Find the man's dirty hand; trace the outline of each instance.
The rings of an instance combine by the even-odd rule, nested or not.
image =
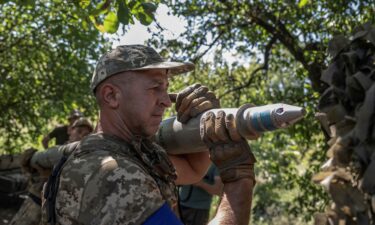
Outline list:
[[[220,108],[220,103],[218,99],[213,92],[209,91],[207,87],[199,84],[194,84],[184,89],[176,95],[177,94],[170,94],[171,100],[176,103],[175,106],[177,113],[177,120],[182,123],[188,123],[189,119],[194,117],[201,113],[214,108]]]

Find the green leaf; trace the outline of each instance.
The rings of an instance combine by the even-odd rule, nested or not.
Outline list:
[[[115,12],[109,12],[105,18],[103,23],[105,31],[109,33],[115,33],[117,31],[119,24],[118,18]]]
[[[35,1],[33,0],[23,0],[18,2],[22,5],[29,6],[30,6],[34,7],[35,5]]]
[[[131,17],[130,11],[128,7],[125,4],[123,0],[121,0],[119,4],[119,9],[118,7],[117,15],[119,22],[125,25],[129,24],[129,21]]]
[[[139,8],[140,4],[140,1],[132,0],[128,3],[128,7],[133,11],[135,9]]]
[[[11,0],[0,0],[0,4],[3,4],[9,2]]]
[[[101,32],[103,33],[107,31],[105,29],[103,25],[103,24],[98,23],[96,19],[97,18],[93,16],[89,16],[89,18],[96,28],[97,29]]]
[[[139,12],[137,15],[137,18],[140,20],[141,24],[146,25],[146,26],[151,24],[153,21],[154,19],[151,14],[151,17],[150,15],[143,12]]]
[[[148,13],[154,13],[156,11],[157,7],[157,5],[153,3],[142,3],[142,6],[145,12]]]
[[[84,9],[88,7],[90,4],[90,0],[80,0],[79,3],[80,7]]]
[[[107,0],[103,0],[105,1],[99,3],[99,4],[96,5],[95,9],[88,12],[90,16],[91,15],[96,16],[98,15],[105,14],[109,11],[111,2]]]
[[[62,33],[62,25],[57,25],[55,28],[51,29],[51,34],[53,35],[57,35]]]
[[[300,0],[299,4],[298,5],[299,8],[301,8],[305,6],[309,1],[310,0]]]

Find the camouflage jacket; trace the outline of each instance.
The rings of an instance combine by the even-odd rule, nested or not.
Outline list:
[[[177,200],[174,182],[176,176],[175,171],[165,152],[162,148],[148,140],[144,140],[130,144],[116,137],[103,134],[93,134],[81,141],[77,148],[68,159],[62,168],[56,200],[56,218],[57,224],[141,224],[167,201],[170,206],[174,206]]]

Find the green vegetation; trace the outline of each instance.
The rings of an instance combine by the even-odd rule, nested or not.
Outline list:
[[[66,123],[66,118],[71,109],[78,108],[83,111],[86,116],[92,117],[97,114],[94,100],[91,95],[89,85],[94,63],[102,53],[111,46],[110,42],[104,38],[100,31],[113,33],[120,27],[116,15],[121,15],[120,23],[124,25],[131,24],[137,19],[147,26],[152,20],[156,5],[142,1],[131,1],[126,4],[122,1],[104,1],[100,3],[93,1],[74,1],[70,3],[60,0],[16,0],[12,1],[2,0],[0,4],[0,59],[1,63],[0,72],[0,132],[4,135],[0,136],[1,153],[9,153],[21,151],[27,146],[41,147],[39,143],[42,137],[52,126],[58,123]]]
[[[373,0],[309,1],[258,0],[245,3],[241,1],[207,1],[191,0],[187,1],[159,1],[171,7],[171,13],[187,19],[188,29],[177,40],[167,40],[159,33],[155,33],[149,44],[160,49],[165,57],[197,62],[197,69],[188,76],[175,77],[171,83],[171,92],[197,82],[205,84],[221,97],[222,107],[237,107],[246,103],[261,105],[280,102],[302,106],[307,110],[307,118],[289,129],[265,134],[260,140],[250,142],[257,159],[257,184],[254,197],[252,220],[254,224],[292,224],[311,223],[313,213],[324,210],[328,202],[328,196],[322,189],[311,182],[312,177],[326,159],[326,139],[314,115],[317,111],[318,99],[328,86],[320,78],[330,59],[327,53],[328,42],[335,34],[350,34],[355,27],[366,22],[375,23]],[[95,119],[96,107],[88,86],[94,63],[102,52],[109,48],[111,43],[103,37],[103,32],[113,33],[122,28],[126,32],[127,26],[137,20],[146,25],[152,23],[158,1],[152,4],[146,1],[105,0],[101,1],[77,1],[66,5],[62,0],[16,1],[1,0],[0,5],[0,62],[0,133],[1,153],[12,153],[20,151],[26,146],[39,146],[41,135],[51,128],[51,121],[63,123],[69,111],[74,108],[79,108],[88,116]],[[222,55],[226,52],[233,52],[239,60],[229,64]],[[204,56],[210,52],[215,56],[213,62],[204,62]]]
[[[243,3],[239,1],[165,1],[176,15],[186,18],[188,26],[186,31],[176,40],[167,40],[156,33],[150,43],[168,51],[169,56],[188,59],[198,63],[209,52],[214,53],[214,63],[191,75],[190,82],[201,82],[207,84],[222,97],[222,105],[226,107],[238,106],[247,102],[259,105],[280,102],[304,106],[308,113],[304,120],[288,130],[265,134],[260,140],[250,143],[258,160],[257,167],[257,177],[259,181],[255,191],[255,199],[252,218],[255,224],[281,224],[284,219],[290,224],[311,223],[313,214],[324,210],[328,203],[328,197],[321,187],[312,184],[311,179],[326,159],[327,141],[314,115],[317,111],[318,99],[328,86],[320,78],[330,59],[327,50],[329,40],[336,34],[349,34],[358,26],[366,22],[375,23],[375,18],[373,1],[368,0],[358,1],[354,0],[338,1],[294,1],[260,0]],[[223,57],[224,52],[233,52],[239,60],[228,65]]]

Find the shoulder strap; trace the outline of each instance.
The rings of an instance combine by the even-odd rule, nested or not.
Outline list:
[[[56,223],[56,216],[55,207],[57,192],[58,191],[60,175],[65,163],[72,152],[78,148],[80,142],[75,142],[73,143],[68,145],[62,146],[60,147],[64,149],[64,153],[58,164],[55,165],[51,174],[49,177],[45,187],[44,190],[45,207],[47,212],[47,222],[51,224],[51,225],[55,225]]]

